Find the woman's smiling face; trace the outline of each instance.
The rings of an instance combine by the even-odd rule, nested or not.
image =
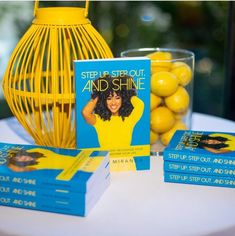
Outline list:
[[[111,111],[112,115],[119,115],[119,109],[121,108],[122,104],[122,100],[121,96],[117,95],[114,91],[112,95],[111,93],[107,98],[106,101],[107,105],[107,108]]]

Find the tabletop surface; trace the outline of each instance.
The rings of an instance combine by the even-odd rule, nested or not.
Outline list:
[[[86,218],[52,213],[28,210],[0,206],[0,236],[38,236],[103,235],[175,235],[203,235],[214,236],[221,235],[226,236],[231,235],[235,235],[235,219],[234,215],[235,209],[235,189],[214,187],[189,185],[168,183],[163,183],[163,164],[162,157],[151,157],[151,171],[112,173],[111,178],[111,185],[90,213]],[[195,113],[194,112],[192,129],[197,130],[235,132],[235,122],[211,116]],[[19,125],[13,117],[9,119],[0,120],[0,142],[31,143],[32,140]]]

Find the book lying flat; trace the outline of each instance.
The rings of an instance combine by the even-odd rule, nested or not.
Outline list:
[[[212,132],[196,131],[182,131],[178,130],[175,133],[169,144],[164,151],[163,157],[165,161],[184,162],[191,163],[191,164],[195,163],[199,164],[221,166],[230,168],[231,167],[235,167],[235,134],[233,133]]]
[[[104,171],[109,162],[107,151],[95,151],[90,149],[84,150],[64,149],[31,145],[22,145],[16,144],[0,143],[0,183],[6,183],[21,186],[33,186],[39,188],[48,188],[53,189],[57,188],[70,191],[71,192],[87,192],[97,180],[97,176]]]
[[[164,161],[164,171],[182,173],[188,173],[204,175],[212,175],[228,177],[235,178],[235,167],[231,167],[214,165],[207,165],[195,163],[194,164],[188,163],[178,162],[168,161]]]
[[[185,173],[167,172],[168,171],[164,172],[164,180],[165,182],[178,183],[184,184],[203,185],[209,186],[224,187],[235,188],[235,178],[233,178],[218,176],[201,175],[195,174]]]
[[[72,198],[70,200],[66,200],[47,198],[34,198],[26,196],[22,197],[16,196],[10,194],[6,194],[0,198],[0,205],[20,208],[34,210],[44,211],[57,213],[73,215],[82,216],[86,216],[95,205],[100,198],[103,194],[110,184],[110,175],[108,175],[105,180],[101,183],[97,189],[96,193],[89,199],[89,201],[81,203],[80,199]]]
[[[2,184],[0,181],[0,195],[3,196],[9,195],[13,197],[20,198],[26,197],[31,198],[31,200],[35,199],[39,199],[54,200],[71,202],[75,201],[81,205],[83,205],[88,202],[92,199],[101,186],[106,180],[110,174],[108,167],[105,171],[100,174],[97,178],[96,184],[95,184],[90,188],[88,192],[75,192],[62,189],[58,188],[39,188],[34,186],[16,185],[10,184],[3,182]]]

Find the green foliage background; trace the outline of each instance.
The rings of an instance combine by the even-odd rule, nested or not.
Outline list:
[[[229,3],[224,1],[220,2],[202,1],[171,1],[167,2],[159,1],[98,1],[90,2],[89,17],[92,23],[105,39],[111,48],[115,56],[120,56],[120,52],[127,49],[153,47],[183,48],[193,51],[196,57],[195,70],[193,111],[224,117],[224,93],[227,39],[228,11]],[[19,20],[20,15],[25,13],[21,9],[19,13],[19,6],[20,2],[16,3],[12,2],[0,2],[0,25],[7,12],[11,11],[14,18],[14,27],[16,32],[16,37],[20,38],[32,22],[28,20]],[[40,2],[40,7],[59,6],[75,6],[84,5],[84,3],[72,1],[48,2]],[[0,118],[11,115],[5,102],[1,100],[0,105]],[[33,12],[33,2],[28,2],[32,10]]]

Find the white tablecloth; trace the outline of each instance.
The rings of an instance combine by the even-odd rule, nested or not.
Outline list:
[[[116,173],[112,173],[111,185],[94,208],[86,218],[13,208],[0,206],[0,236],[75,236],[75,235],[82,236],[99,235],[103,236],[142,235],[152,236],[161,235],[181,235],[211,235],[235,235],[235,189],[177,184],[163,183],[163,171],[162,166],[163,162],[161,157],[151,157],[151,171]],[[235,132],[235,122],[202,114],[193,113],[193,129],[196,130],[220,131]],[[0,120],[0,141],[20,143],[30,143],[32,141],[14,119]]]

